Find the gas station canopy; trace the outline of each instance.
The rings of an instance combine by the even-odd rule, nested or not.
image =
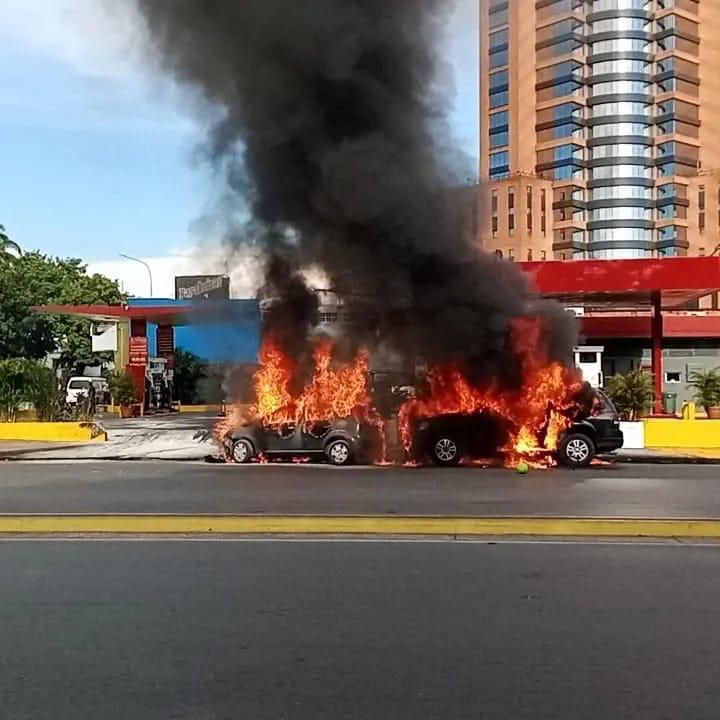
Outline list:
[[[98,323],[110,323],[138,321],[160,325],[184,326],[241,319],[257,315],[256,302],[246,303],[238,301],[217,303],[210,302],[200,303],[177,303],[165,305],[61,305],[55,304],[34,306],[30,309],[38,313],[71,315],[85,318]]]
[[[194,308],[175,305],[147,307],[143,306],[113,305],[51,305],[32,306],[34,312],[53,314],[67,314],[85,318],[100,323],[127,322],[134,320],[145,320],[149,322],[158,324],[181,325],[187,323]]]
[[[588,310],[650,309],[658,296],[662,309],[678,309],[695,299],[720,290],[720,257],[678,257],[671,258],[616,260],[547,261],[521,263],[522,269],[530,275],[537,291],[544,296],[556,298],[567,305],[581,306]]]

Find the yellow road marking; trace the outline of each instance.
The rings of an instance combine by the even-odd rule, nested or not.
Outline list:
[[[488,536],[626,537],[643,537],[720,538],[720,519],[680,519],[492,517],[364,516],[255,516],[233,515],[96,515],[0,514],[0,533],[11,534],[81,533],[136,534],[316,534]]]

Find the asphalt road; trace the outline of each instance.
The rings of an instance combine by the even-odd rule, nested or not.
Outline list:
[[[511,718],[515,720],[716,719],[719,704],[720,620],[720,547],[618,545],[313,542],[85,542],[1,542],[3,591],[0,595],[0,716],[8,720],[226,720],[344,720],[452,720]]]
[[[338,469],[327,466],[241,466],[158,462],[60,463],[0,463],[0,513],[111,513],[370,514],[497,516],[661,517],[720,518],[720,475],[716,467],[697,465],[631,465],[599,466],[580,471],[563,470],[535,471],[523,476],[511,471],[467,468],[451,469],[348,468]]]

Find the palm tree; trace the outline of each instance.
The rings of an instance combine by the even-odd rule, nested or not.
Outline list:
[[[0,224],[0,260],[5,260],[14,257],[13,252],[16,254],[22,254],[22,250],[19,244],[10,239],[6,232],[4,226]]]

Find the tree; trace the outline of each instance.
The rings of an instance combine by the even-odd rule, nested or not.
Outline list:
[[[14,271],[15,263],[0,262],[0,358],[24,358],[39,359],[55,349],[52,329],[48,319],[30,312],[28,307],[34,302],[28,289],[22,281],[22,277]]]
[[[18,357],[39,358],[54,350],[60,351],[60,364],[65,367],[95,363],[102,357],[92,353],[90,322],[86,319],[62,315],[38,315],[30,311],[31,305],[63,304],[80,305],[119,303],[125,299],[116,282],[100,275],[88,275],[82,260],[52,258],[36,252],[22,254],[11,263],[0,263],[0,357]]]
[[[0,262],[12,259],[17,255],[22,255],[21,246],[9,238],[4,226],[0,224]]]
[[[175,351],[175,369],[173,378],[173,382],[175,398],[181,403],[186,404],[191,404],[197,400],[197,389],[198,381],[205,376],[204,368],[200,358],[191,353],[179,349]]]

